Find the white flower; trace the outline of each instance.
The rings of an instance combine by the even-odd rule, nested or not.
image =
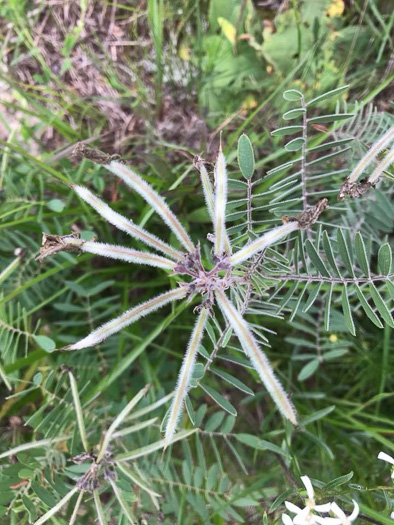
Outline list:
[[[288,510],[296,515],[293,519],[293,525],[324,525],[326,519],[315,515],[313,511],[325,513],[330,511],[331,505],[330,503],[320,505],[316,505],[314,497],[314,490],[311,482],[309,476],[302,476],[301,480],[305,487],[308,497],[305,501],[305,507],[302,509],[291,502],[285,501],[285,505]]]
[[[283,514],[282,517],[282,521],[284,525],[293,525],[293,521],[289,515],[285,514]]]
[[[386,453],[382,451],[378,454],[378,459],[382,460],[391,464],[392,465],[391,470],[392,468],[391,477],[393,480],[394,478],[394,458]]]
[[[337,516],[337,518],[326,518],[326,525],[350,525],[354,521],[355,521],[359,513],[359,506],[355,500],[351,500],[353,501],[354,508],[350,516],[346,516],[344,512],[335,502],[331,503],[331,507],[330,508],[331,512]]]

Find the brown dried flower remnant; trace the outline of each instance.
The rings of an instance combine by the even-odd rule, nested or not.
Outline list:
[[[84,158],[88,159],[97,164],[106,165],[115,160],[119,162],[121,158],[119,154],[112,155],[105,153],[98,149],[89,147],[84,144],[80,142],[81,143],[77,143],[72,152],[72,156],[78,160],[80,160]]]
[[[314,206],[309,207],[308,209],[301,213],[297,216],[283,216],[281,221],[285,224],[289,222],[298,222],[300,229],[304,230],[316,222],[323,211],[329,207],[327,198],[323,198]]]
[[[79,251],[84,241],[80,239],[80,235],[76,233],[72,233],[68,235],[63,236],[51,234],[42,233],[42,245],[40,249],[40,255],[36,259],[37,261],[41,261],[48,256],[53,255],[59,252],[64,251],[72,252]]]
[[[347,196],[351,198],[358,198],[367,192],[371,188],[375,188],[376,184],[369,182],[368,178],[360,182],[354,182],[347,179],[342,185],[337,198],[339,202],[340,201],[344,201]]]

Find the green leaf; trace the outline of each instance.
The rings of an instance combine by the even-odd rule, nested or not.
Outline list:
[[[330,277],[330,274],[327,269],[323,261],[317,251],[315,247],[308,238],[305,243],[306,250],[311,261],[320,274],[321,275],[326,277]]]
[[[394,328],[394,322],[389,309],[388,308],[385,301],[384,301],[379,292],[373,283],[369,283],[369,288],[372,299],[379,313],[386,323],[392,328]]]
[[[319,281],[315,286],[313,290],[309,295],[308,299],[303,310],[304,313],[308,311],[311,307],[315,301],[317,297],[318,296],[323,283]]]
[[[254,435],[245,433],[241,433],[233,435],[239,442],[258,450],[270,450],[280,455],[288,457],[288,454],[282,449],[278,446],[268,441],[261,439]]]
[[[280,307],[278,311],[277,310],[278,315],[287,305],[296,291],[299,285],[299,281],[294,281],[287,292],[283,297],[280,303]]]
[[[326,331],[329,331],[330,327],[330,316],[331,310],[332,294],[334,285],[332,282],[326,296],[326,301],[324,313],[324,326]]]
[[[233,505],[237,506],[238,507],[250,507],[259,505],[261,504],[257,501],[249,497],[241,497],[237,499],[232,501]]]
[[[221,428],[221,433],[226,434],[231,432],[235,424],[236,419],[234,416],[228,415],[227,415],[226,419],[223,424]]]
[[[291,89],[283,92],[283,97],[285,100],[292,101],[296,101],[302,99],[303,95],[302,93],[297,90],[293,89]]]
[[[354,277],[353,265],[351,260],[349,247],[348,247],[343,233],[341,229],[339,227],[337,231],[337,236],[338,250],[345,266],[347,270],[352,277]]]
[[[354,472],[350,472],[350,473],[339,477],[327,483],[323,488],[325,490],[332,490],[344,484],[349,482],[353,477]]]
[[[299,137],[290,141],[285,145],[285,149],[288,151],[297,151],[301,149],[304,145],[305,144],[305,140],[303,138]]]
[[[324,361],[327,361],[337,359],[348,353],[348,350],[346,349],[335,349],[324,353],[323,358]]]
[[[289,319],[290,322],[292,322],[294,318],[297,314],[299,309],[304,295],[307,290],[309,284],[310,283],[306,282],[299,296],[296,304]]]
[[[365,247],[363,239],[360,233],[358,232],[355,237],[355,252],[357,260],[364,274],[369,278],[370,276],[370,271],[367,253]]]
[[[302,131],[303,127],[304,126],[298,125],[293,125],[295,126],[290,126],[282,127],[272,131],[271,134],[273,136],[283,136],[293,134]]]
[[[268,175],[278,174],[289,169],[293,166],[294,163],[292,162],[287,162],[268,171],[267,174]]]
[[[394,300],[394,284],[389,280],[386,281],[386,286],[389,292],[391,299]]]
[[[354,114],[329,114],[331,115],[326,115],[315,117],[308,119],[308,124],[326,123],[345,120],[350,118],[354,116]]]
[[[233,331],[231,327],[230,326],[227,330],[222,342],[221,347],[225,349],[230,340],[232,336]]]
[[[358,285],[356,283],[356,292],[360,302],[365,312],[371,321],[379,328],[383,328],[383,326],[381,322],[368,303],[362,291]]]
[[[226,413],[222,411],[220,411],[211,415],[208,419],[204,426],[204,430],[208,432],[212,432],[216,431],[223,421],[224,417],[225,417]]]
[[[347,292],[347,286],[345,285],[342,291],[342,308],[344,315],[345,323],[350,333],[354,336],[356,335],[355,325],[354,324],[351,311],[348,297]]]
[[[308,153],[323,151],[327,149],[329,149],[343,145],[344,145],[354,140],[353,138],[349,138],[347,139],[343,139],[324,143],[320,145],[310,148],[307,149]]]
[[[387,242],[380,247],[378,254],[378,264],[380,273],[384,275],[389,275],[391,271],[392,263],[392,254],[390,245]]]
[[[317,358],[312,360],[303,367],[297,377],[299,381],[304,381],[313,375],[319,366],[319,361]]]
[[[336,409],[335,405],[330,405],[332,406],[327,407],[324,409],[314,412],[308,416],[300,422],[300,425],[305,426],[311,423],[321,419]]]
[[[49,507],[54,507],[57,503],[56,499],[54,498],[52,494],[45,489],[41,484],[35,481],[31,481],[31,487],[33,491],[41,501],[47,505]]]
[[[293,109],[284,113],[282,118],[285,120],[291,120],[305,114],[306,110],[305,108],[296,108],[294,109]]]
[[[60,213],[62,212],[65,206],[63,202],[59,199],[53,199],[48,202],[47,203],[48,208],[55,212]]]
[[[345,91],[349,88],[349,84],[344,86],[340,87],[329,91],[323,94],[316,97],[307,103],[307,106],[309,106],[317,103],[327,99],[333,97],[337,96]]]
[[[269,509],[269,512],[272,513],[282,505],[284,501],[290,499],[291,496],[295,494],[295,489],[293,488],[289,488],[279,494],[272,504]]]
[[[187,486],[191,484],[192,476],[191,469],[189,464],[187,461],[183,461],[182,464],[182,472],[184,480]]]
[[[26,496],[23,493],[22,497],[22,501],[29,515],[29,520],[30,522],[34,522],[36,520],[37,516],[35,506],[31,500]]]
[[[211,368],[211,371],[226,381],[231,384],[236,388],[244,392],[249,395],[254,395],[254,393],[251,389],[238,379],[234,377],[226,372],[216,368]]]
[[[329,263],[335,274],[339,277],[341,277],[333,252],[331,242],[326,231],[324,229],[323,236],[323,245],[326,256]]]
[[[38,345],[44,350],[48,352],[52,352],[56,347],[56,343],[50,338],[46,336],[38,335],[39,336],[34,336],[34,338]]]
[[[205,385],[201,384],[200,385],[200,386],[218,405],[232,415],[235,416],[237,415],[237,412],[233,405],[218,392],[214,389]]]
[[[249,180],[253,177],[255,166],[255,162],[253,148],[252,144],[250,140],[247,135],[243,134],[240,138],[238,142],[238,161],[240,169],[244,177]]]
[[[186,396],[185,403],[186,410],[189,418],[193,426],[195,425],[195,413],[193,408],[192,403],[189,397],[190,396]]]
[[[208,491],[212,491],[212,490],[216,485],[219,478],[219,471],[220,473],[219,467],[217,463],[213,463],[215,464],[212,464],[208,471],[208,474],[206,478],[206,488]]]

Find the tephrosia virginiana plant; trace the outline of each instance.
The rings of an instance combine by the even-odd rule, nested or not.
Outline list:
[[[299,163],[300,169],[273,184],[273,193],[279,191],[280,197],[272,200],[280,210],[286,204],[301,202],[301,208],[292,216],[282,215],[282,224],[257,235],[252,230],[252,212],[254,156],[250,141],[244,134],[239,141],[238,156],[240,168],[247,182],[248,193],[247,230],[249,236],[240,247],[237,239],[232,242],[226,224],[228,197],[228,179],[225,158],[221,147],[216,160],[213,185],[202,159],[197,159],[195,164],[199,172],[208,213],[212,221],[213,232],[206,237],[213,243],[210,263],[203,262],[201,247],[203,240],[192,240],[184,227],[158,193],[139,175],[120,160],[80,144],[74,149],[75,156],[88,158],[108,169],[144,198],[148,204],[162,219],[182,248],[174,247],[113,210],[87,188],[79,185],[72,186],[77,195],[91,206],[107,221],[161,254],[91,241],[85,241],[74,234],[62,236],[44,234],[39,260],[61,251],[83,252],[160,268],[171,272],[170,278],[179,276],[178,286],[128,310],[118,317],[104,324],[79,341],[64,348],[68,351],[81,350],[96,345],[142,317],[170,303],[187,298],[190,302],[200,296],[199,312],[186,352],[165,426],[165,441],[168,445],[173,438],[191,384],[199,347],[207,324],[217,305],[227,323],[227,329],[220,341],[224,340],[231,328],[278,408],[285,418],[297,426],[297,412],[274,372],[252,328],[244,317],[251,294],[251,278],[255,272],[261,272],[261,276],[294,283],[285,304],[289,302],[299,283],[319,283],[318,288],[311,293],[306,309],[310,308],[317,296],[323,283],[329,284],[325,325],[328,330],[333,292],[337,283],[342,286],[342,303],[346,322],[350,332],[355,333],[349,302],[348,289],[353,286],[364,310],[375,324],[382,326],[369,304],[361,287],[366,279],[356,277],[349,256],[349,249],[343,231],[338,229],[338,252],[351,278],[343,278],[343,270],[325,231],[323,237],[325,255],[323,259],[312,242],[312,226],[328,206],[328,200],[322,191],[312,190],[310,173],[319,162],[319,158],[308,159],[318,151],[348,143],[348,139],[312,147],[308,143],[308,127],[323,122],[338,122],[354,116],[347,113],[308,118],[308,109],[322,99],[339,94],[346,88],[340,88],[307,103],[301,93],[291,89],[283,95],[289,101],[299,101],[300,107],[284,114],[286,120],[302,117],[302,125],[279,128],[272,135],[286,135],[301,131],[301,137],[292,139],[286,146],[287,151],[301,151],[300,157],[269,172],[274,177]],[[307,274],[297,271],[282,275],[264,273],[265,251],[297,232],[298,251],[302,256],[305,249],[318,274],[307,268]],[[371,276],[362,238],[356,236],[356,249],[362,270],[367,273],[371,296],[385,321],[392,324],[392,317],[373,281],[387,281],[392,266],[385,261],[389,253],[382,253],[382,275]],[[372,146],[343,185],[338,198],[355,197],[364,193],[355,186],[358,176],[393,139],[393,127]],[[375,169],[368,180],[368,187],[373,187],[381,174],[392,163],[392,149]],[[247,290],[243,305],[232,301],[231,292],[245,285]],[[300,189],[300,198],[284,200],[286,196]],[[292,316],[296,315],[306,288],[304,287]],[[350,149],[346,148],[326,156],[330,158]],[[304,244],[300,235],[305,229],[308,233]],[[216,347],[209,360],[211,362],[217,351]],[[327,262],[333,270],[333,276],[328,268]],[[280,193],[282,187],[289,188]]]
[[[325,199],[298,216],[286,219],[284,224],[273,229],[239,250],[232,251],[225,224],[227,197],[227,175],[224,155],[220,149],[215,168],[215,191],[207,176],[204,165],[200,165],[204,192],[208,210],[212,218],[214,234],[211,238],[214,244],[212,268],[206,270],[202,261],[200,243],[194,244],[184,228],[169,208],[162,197],[139,176],[126,165],[116,160],[108,159],[104,166],[119,177],[134,190],[138,192],[162,218],[186,251],[181,252],[144,230],[114,211],[86,188],[81,186],[72,186],[78,195],[110,223],[165,255],[165,257],[124,247],[83,240],[76,235],[58,236],[44,234],[40,259],[61,251],[85,252],[135,263],[153,266],[172,271],[172,275],[187,276],[191,282],[180,282],[179,286],[129,310],[98,328],[81,340],[64,348],[64,350],[81,350],[95,345],[149,313],[169,303],[187,297],[190,301],[198,294],[201,298],[200,312],[186,352],[165,429],[165,438],[167,445],[171,442],[190,386],[195,360],[208,317],[212,314],[216,302],[236,334],[242,346],[283,416],[297,426],[297,415],[294,407],[273,371],[269,362],[243,317],[226,295],[226,291],[240,280],[234,270],[242,263],[301,228],[306,228],[313,224],[327,205]],[[94,154],[83,147],[83,153],[92,158]],[[81,146],[76,149],[81,155]],[[95,158],[101,158],[96,151]]]

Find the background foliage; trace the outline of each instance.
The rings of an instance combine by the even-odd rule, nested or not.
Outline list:
[[[345,509],[353,496],[361,504],[361,523],[388,523],[394,500],[388,472],[375,460],[380,449],[393,452],[393,400],[392,321],[365,277],[389,273],[379,249],[390,244],[393,227],[392,181],[387,180],[360,200],[338,204],[335,197],[347,173],[379,135],[392,126],[389,86],[393,79],[391,34],[394,18],[385,1],[355,1],[254,2],[237,0],[118,2],[22,2],[10,0],[1,3],[2,84],[0,208],[0,323],[2,452],[33,440],[70,436],[70,440],[18,454],[18,463],[3,459],[0,474],[0,514],[4,523],[30,523],[61,499],[87,467],[69,462],[82,448],[68,376],[60,366],[71,366],[78,385],[90,445],[94,444],[127,402],[149,382],[152,387],[131,415],[127,425],[143,425],[120,441],[118,451],[135,450],[160,440],[160,425],[169,403],[194,316],[184,304],[155,313],[93,349],[68,354],[53,351],[84,336],[90,329],[163,290],[166,280],[161,271],[82,255],[61,254],[40,264],[36,260],[43,232],[65,235],[72,231],[107,242],[128,245],[128,238],[103,221],[71,191],[65,182],[82,183],[104,198],[113,208],[159,234],[163,225],[138,195],[130,193],[109,174],[86,160],[78,164],[69,157],[73,143],[84,140],[128,159],[167,200],[194,239],[204,239],[210,228],[197,171],[192,167],[192,156],[199,153],[210,162],[216,157],[220,132],[229,164],[230,196],[227,212],[232,239],[241,245],[284,215],[298,212],[301,188],[295,175],[299,153],[283,144],[296,137],[270,133],[277,128],[300,123],[281,116],[298,105],[281,97],[286,89],[302,90],[307,101],[342,85],[350,86],[336,96],[311,105],[310,116],[348,112],[355,117],[334,123],[318,122],[308,138],[311,151],[306,185],[312,202],[326,195],[332,205],[308,241],[304,234],[292,245],[273,249],[253,279],[256,295],[249,304],[248,317],[301,415],[302,426],[296,432],[282,421],[233,339],[224,338],[222,319],[213,319],[201,353],[219,352],[214,366],[197,366],[193,391],[182,426],[202,429],[166,451],[145,455],[133,464],[150,489],[161,494],[159,506],[136,484],[120,479],[120,492],[135,515],[149,523],[279,523],[285,498],[297,500],[300,475],[307,474],[316,480],[317,496],[335,498]],[[238,168],[236,144],[243,130],[252,140],[257,163],[251,185]],[[103,484],[102,502],[113,523],[127,523],[112,494]],[[78,519],[93,524],[95,514],[93,497],[86,495]],[[52,523],[67,524],[75,506],[76,495]],[[390,307],[390,284],[374,281],[385,305]],[[323,141],[345,141],[332,151],[323,150]],[[343,286],[343,279],[356,277],[360,286]],[[239,302],[246,290],[238,289]]]

